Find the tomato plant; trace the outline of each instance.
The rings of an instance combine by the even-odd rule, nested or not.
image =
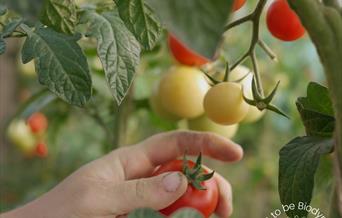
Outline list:
[[[176,171],[183,172],[186,176],[189,182],[188,188],[183,196],[182,196],[172,204],[166,208],[159,211],[167,217],[176,211],[181,208],[188,207],[193,208],[197,210],[207,218],[215,211],[218,201],[218,187],[215,179],[211,178],[213,176],[213,172],[209,174],[207,170],[201,167],[201,157],[200,155],[195,163],[189,160],[175,160],[168,163],[160,166],[154,174],[154,175],[158,175],[162,173]]]
[[[296,40],[302,37],[305,33],[305,29],[302,25],[300,20],[296,13],[292,10],[288,4],[287,0],[275,0],[271,5],[268,10],[267,15],[267,25],[269,30],[275,37],[284,41],[291,41]]]
[[[159,87],[159,95],[162,107],[168,112],[178,117],[185,118],[193,118],[199,116],[204,113],[203,104],[203,99],[209,88],[209,85],[203,73],[197,69],[193,67],[181,66],[174,66],[164,75],[160,82]]]
[[[205,64],[209,62],[209,60],[193,51],[181,42],[174,36],[171,34],[169,34],[168,39],[168,43],[170,51],[175,59],[180,63],[185,65],[194,66],[200,66]]]

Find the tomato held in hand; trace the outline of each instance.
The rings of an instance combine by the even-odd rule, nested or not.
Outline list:
[[[199,167],[200,171],[201,171],[199,175],[195,176],[195,180],[190,176],[195,174],[193,174],[198,165],[191,161],[190,160],[186,161],[187,165],[185,172],[183,172],[184,161],[182,160],[174,160],[158,168],[154,175],[158,175],[166,172],[177,171],[182,172],[186,175],[189,181],[189,184],[186,191],[184,195],[182,196],[172,204],[166,208],[159,211],[166,216],[169,216],[180,208],[189,207],[197,210],[204,215],[202,216],[208,217],[214,212],[217,206],[218,202],[219,195],[218,188],[216,181],[212,177],[214,173],[208,173],[206,169]],[[207,175],[207,180],[199,182],[201,176]]]
[[[205,97],[204,102],[204,108],[207,116],[213,121],[219,124],[226,125],[232,125],[237,123],[243,120],[243,119],[247,114],[249,107],[249,105],[244,101],[243,97],[242,88],[241,84],[236,83],[232,82],[223,82],[216,85],[209,90]]]
[[[286,41],[292,41],[296,40],[300,38],[305,34],[305,30],[301,23],[299,18],[296,13],[292,10],[288,4],[287,0],[275,0],[271,5],[268,10],[266,20],[267,18],[267,25],[269,30],[273,36],[281,40]]]
[[[246,0],[235,0],[233,4],[233,11],[237,11],[238,10],[245,4]]]
[[[39,112],[35,112],[37,113],[33,113],[28,119],[27,122],[33,133],[40,133],[44,132],[47,128],[48,124],[48,121],[45,115]]]
[[[168,37],[168,42],[170,50],[174,57],[179,63],[190,66],[200,66],[205,64],[209,62],[209,60],[193,51],[189,48],[188,48],[177,39],[173,36],[170,33]]]

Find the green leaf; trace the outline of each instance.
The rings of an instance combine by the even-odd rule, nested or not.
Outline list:
[[[16,117],[22,118],[25,119],[29,117],[32,113],[39,111],[47,105],[53,101],[56,100],[56,96],[47,90],[43,90],[35,94],[26,101],[25,102],[19,109],[15,116]]]
[[[183,209],[178,210],[174,213],[173,213],[171,217],[174,218],[203,218],[205,217],[196,210],[191,208],[185,208]]]
[[[92,83],[86,58],[81,49],[77,43],[79,36],[69,36],[56,32],[49,28],[38,28],[34,31],[24,25],[20,25],[28,35],[22,50],[22,59],[24,64],[34,59],[35,61],[35,66],[40,83],[47,86],[51,91],[64,100],[73,105],[82,106],[88,101],[91,95],[91,91]]]
[[[81,14],[81,22],[85,22],[89,23],[89,31],[88,35],[97,38],[97,48],[98,54],[104,68],[107,82],[117,103],[120,104],[127,93],[133,81],[134,76],[138,66],[140,57],[140,47],[138,42],[129,30],[125,26],[119,15],[117,10],[106,12],[101,14],[91,11],[86,11]]]
[[[314,184],[314,176],[318,166],[321,155],[332,152],[333,148],[333,140],[328,138],[314,137],[307,137],[298,137],[294,139],[282,148],[280,152],[279,169],[279,193],[282,204],[287,205],[294,204],[297,209],[287,212],[288,217],[295,217],[295,215],[302,217],[306,217],[307,211],[298,209],[298,204],[301,202],[305,203],[309,205],[311,201]]]
[[[143,0],[115,0],[118,7],[119,14],[121,18],[124,22],[127,28],[132,32],[135,37],[140,43],[145,50],[149,50],[153,49],[161,34],[162,30],[161,25],[152,11],[149,6],[145,4]]]
[[[56,31],[68,34],[72,34],[75,33],[75,27],[78,21],[77,16],[77,8],[74,0],[45,0],[40,19],[42,23],[48,26],[53,28]]]
[[[22,22],[22,20],[21,19],[17,19],[12,21],[11,21],[5,25],[2,32],[1,31],[1,36],[4,37],[6,37],[12,34],[16,29]]]
[[[220,43],[224,32],[224,28],[227,23],[233,1],[223,0],[166,0],[146,0],[147,3],[159,17],[162,22],[171,33],[176,36],[179,40],[198,53],[210,59],[213,58]]]
[[[154,211],[153,209],[147,208],[140,208],[142,209],[137,209],[132,212],[128,215],[128,218],[162,218],[165,216],[163,216],[158,212]]]
[[[6,49],[6,44],[4,40],[5,39],[0,38],[0,55],[5,53]]]
[[[307,135],[314,136],[320,136],[325,137],[332,136],[334,131],[335,124],[335,120],[333,110],[332,103],[329,97],[328,89],[316,83],[310,83],[308,87],[307,93],[307,97],[298,98],[297,103],[296,101],[297,108],[301,116],[303,122],[306,129]]]

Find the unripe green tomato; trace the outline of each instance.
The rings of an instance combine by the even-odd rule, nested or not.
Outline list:
[[[236,83],[232,82],[222,82],[212,87],[208,92],[205,97],[204,102],[204,108],[207,116],[213,121],[219,124],[226,125],[232,125],[237,123],[241,121],[247,114],[249,107],[249,105],[244,101],[242,93],[242,88],[241,84]]]
[[[238,128],[239,124],[229,125],[221,125],[216,123],[209,119],[206,115],[203,115],[199,117],[194,119],[188,120],[188,128],[191,130],[215,133],[227,138],[232,138],[236,135]]]
[[[178,65],[171,68],[163,77],[160,82],[159,89],[159,95],[161,104],[166,111],[178,117],[183,118],[194,118],[203,114],[204,112],[203,103],[204,97],[210,87],[207,80],[205,76],[201,71],[194,67],[182,66]]]
[[[158,90],[159,90],[159,81],[154,87],[150,96],[149,101],[152,111],[160,117],[168,120],[175,121],[179,120],[180,118],[172,114],[165,110],[161,104],[160,98]]]
[[[8,137],[12,143],[18,147],[23,153],[28,154],[32,154],[35,150],[36,140],[30,129],[30,127],[26,124],[24,120],[16,120],[12,121],[8,128],[7,133]]]

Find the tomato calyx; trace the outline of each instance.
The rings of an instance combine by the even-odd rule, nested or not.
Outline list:
[[[190,167],[187,160],[185,155],[184,154],[183,163],[183,173],[186,177],[189,183],[190,184],[195,188],[199,190],[206,190],[206,187],[202,186],[202,184],[201,183],[208,180],[212,178],[215,172],[215,171],[210,172],[212,173],[206,173],[204,169],[202,167],[201,160],[202,162],[202,157],[201,152],[198,157],[194,166],[192,167]]]
[[[266,109],[272,111],[289,119],[289,117],[276,106],[272,104],[271,103],[278,89],[280,82],[279,80],[275,87],[272,91],[267,97],[263,97],[258,90],[256,84],[255,79],[253,76],[252,83],[252,87],[253,101],[252,99],[248,99],[243,93],[243,97],[246,103],[250,104],[249,105],[257,107],[260,111],[262,111]]]

